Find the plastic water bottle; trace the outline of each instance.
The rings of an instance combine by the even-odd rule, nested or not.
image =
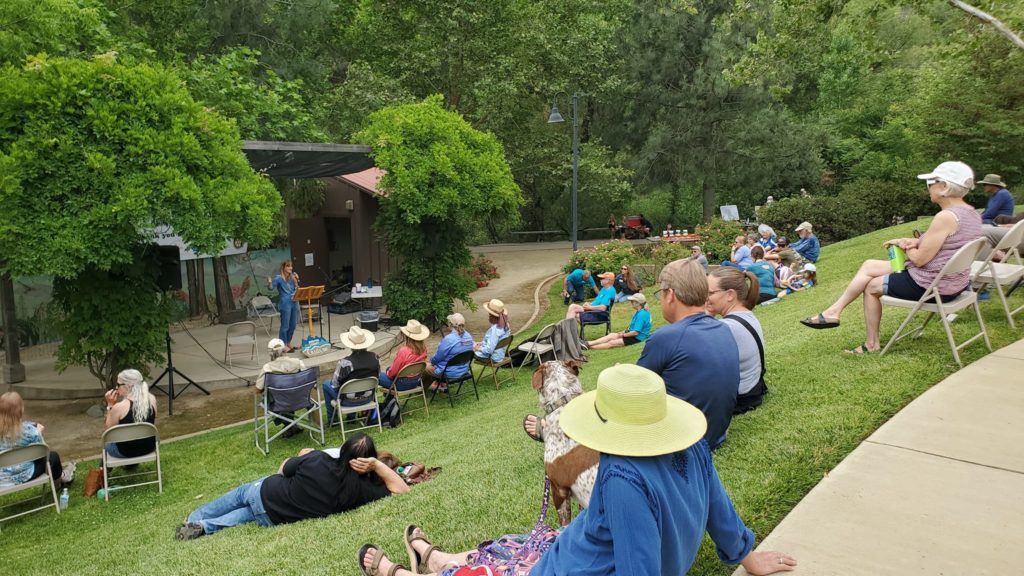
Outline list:
[[[370,289],[372,289],[374,285],[372,278],[369,278],[367,281],[367,287]]]
[[[59,508],[62,512],[67,509],[69,501],[69,493],[67,488],[65,487],[62,491],[59,497]]]
[[[898,273],[905,270],[905,265],[906,255],[904,250],[898,246],[894,245],[890,245],[888,248],[888,252],[891,268],[894,273]]]
[[[112,485],[107,489],[100,488],[97,492],[96,496],[100,499],[104,499],[109,491],[109,494],[124,487],[121,486],[116,486]]]

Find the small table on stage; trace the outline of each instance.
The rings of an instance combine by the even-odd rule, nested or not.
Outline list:
[[[362,301],[360,302],[362,309],[367,309],[366,300],[376,298],[383,298],[383,293],[382,286],[376,285],[371,288],[367,287],[363,287],[364,292],[357,292],[357,289],[353,286],[351,294],[352,299]]]

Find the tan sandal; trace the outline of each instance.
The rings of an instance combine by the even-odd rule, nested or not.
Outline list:
[[[371,544],[364,544],[358,552],[357,557],[358,564],[361,571],[365,576],[394,576],[403,567],[396,563],[391,567],[386,574],[382,574],[379,569],[379,565],[384,555],[378,546]],[[367,552],[372,549],[377,552],[369,568],[364,566],[364,559]]]
[[[417,526],[413,525],[408,525],[405,530],[405,544],[412,572],[416,574],[429,574],[429,559],[435,551],[441,551],[440,548],[430,543],[425,536],[413,536]],[[426,552],[422,556],[413,548],[412,543],[420,539],[428,545]],[[421,566],[428,571],[428,572],[420,572]]]

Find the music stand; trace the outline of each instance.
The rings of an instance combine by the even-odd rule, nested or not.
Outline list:
[[[312,337],[313,324],[312,303],[319,300],[324,293],[325,286],[320,285],[318,286],[305,286],[297,289],[293,297],[293,301],[305,301],[307,305],[308,315],[308,326],[309,330],[308,335]]]
[[[190,386],[194,386],[207,395],[211,393],[173,366],[170,331],[168,330],[166,334],[167,366],[154,382],[152,388],[164,394],[168,397],[168,416],[173,415],[173,400],[180,395]],[[186,386],[175,393],[174,386],[174,374],[177,374],[188,382]],[[166,376],[168,377],[168,389],[164,390],[158,386],[159,382]]]

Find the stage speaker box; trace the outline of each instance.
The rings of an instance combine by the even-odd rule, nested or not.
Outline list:
[[[182,285],[179,248],[176,246],[164,246],[156,245],[156,255],[159,266],[159,273],[157,277],[157,284],[160,289],[164,291],[173,290],[182,290]]]

